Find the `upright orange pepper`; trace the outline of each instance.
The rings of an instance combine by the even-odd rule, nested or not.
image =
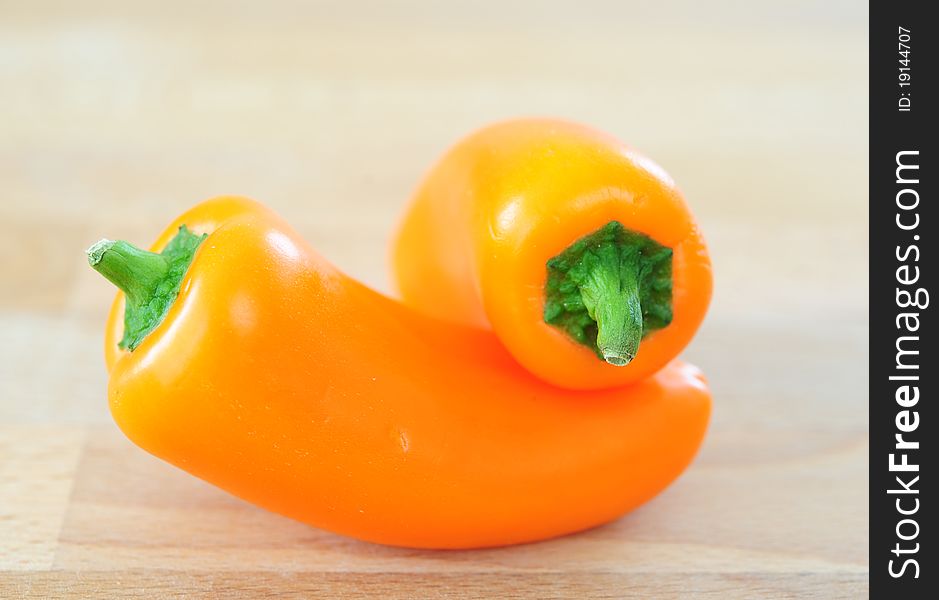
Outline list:
[[[564,534],[607,522],[654,496],[683,470],[697,450],[709,417],[710,397],[697,369],[675,362],[646,381],[628,389],[576,393],[545,384],[520,368],[491,333],[436,321],[383,296],[346,277],[315,253],[289,226],[266,208],[242,198],[220,198],[200,204],[177,219],[147,252],[121,242],[102,241],[88,250],[91,265],[122,288],[111,310],[105,342],[111,411],[120,428],[140,447],[236,495],[271,510],[329,530],[380,543],[416,547],[465,548],[526,542]]]
[[[492,328],[514,357],[531,372],[550,383],[573,389],[596,389],[636,382],[663,367],[688,344],[704,317],[711,296],[711,266],[704,240],[678,189],[658,165],[608,135],[580,125],[560,121],[531,119],[504,122],[480,130],[452,147],[422,181],[393,245],[394,275],[404,303],[430,315],[455,322]]]

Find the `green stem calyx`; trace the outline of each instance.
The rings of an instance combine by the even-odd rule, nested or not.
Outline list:
[[[99,240],[86,251],[89,263],[93,268],[123,291],[125,295],[124,333],[118,347],[133,351],[140,343],[162,320],[178,294],[182,280],[200,243],[205,239],[206,235],[195,235],[183,224],[175,236],[160,253],[149,252],[124,241]]]
[[[618,221],[612,221],[600,229],[580,239],[547,262],[548,276],[545,291],[544,321],[565,331],[573,340],[594,350],[600,358],[613,365],[624,366],[635,358],[644,335],[668,325],[672,318],[672,250],[659,244],[647,236],[627,229]]]

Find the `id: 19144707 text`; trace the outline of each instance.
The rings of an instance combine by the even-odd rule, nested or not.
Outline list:
[[[898,82],[899,88],[898,111],[903,112],[910,112],[912,103],[911,86],[911,69],[910,65],[911,59],[911,33],[909,29],[899,26],[898,29],[898,43],[899,63]]]

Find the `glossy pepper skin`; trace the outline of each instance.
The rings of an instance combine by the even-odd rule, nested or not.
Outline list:
[[[492,329],[519,363],[540,378],[570,389],[598,389],[633,383],[650,375],[676,357],[692,338],[707,311],[712,289],[711,264],[704,240],[677,187],[660,167],[607,134],[581,125],[550,119],[522,119],[495,124],[472,134],[448,150],[420,184],[392,245],[393,276],[404,303],[437,318]],[[579,239],[614,221],[672,249],[672,322],[642,339],[636,358],[624,367],[604,363],[591,349],[572,340],[563,331],[544,322],[546,263]]]
[[[282,220],[259,204],[240,198],[221,198],[202,203],[177,219],[151,248],[158,252],[182,224],[208,236],[200,245],[165,318],[131,353],[117,348],[122,328],[123,295],[114,302],[106,334],[110,408],[117,423],[130,439],[149,452],[254,504],[327,530],[383,544],[430,548],[473,548],[527,542],[569,533],[610,521],[657,494],[686,468],[701,442],[710,413],[710,397],[699,370],[677,362],[630,389],[574,393],[541,382],[519,367],[491,333],[433,320],[352,280],[322,259]]]

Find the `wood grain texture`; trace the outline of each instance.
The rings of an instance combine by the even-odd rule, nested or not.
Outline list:
[[[783,597],[860,598],[868,593],[867,208],[867,7],[862,2],[519,2],[164,2],[130,7],[124,2],[0,2],[0,584],[0,597],[538,597]],[[386,290],[386,247],[408,193],[436,155],[459,136],[486,122],[519,114],[552,114],[589,122],[617,135],[660,161],[683,187],[710,242],[717,274],[712,313],[685,357],[705,369],[714,390],[716,410],[707,440],[693,467],[660,497],[614,524],[540,544],[473,552],[429,552],[384,548],[338,537],[258,510],[138,450],[119,433],[106,411],[101,329],[113,290],[85,265],[82,249],[103,235],[146,244],[178,213],[198,200],[222,193],[248,194],[273,206],[343,270]]]

